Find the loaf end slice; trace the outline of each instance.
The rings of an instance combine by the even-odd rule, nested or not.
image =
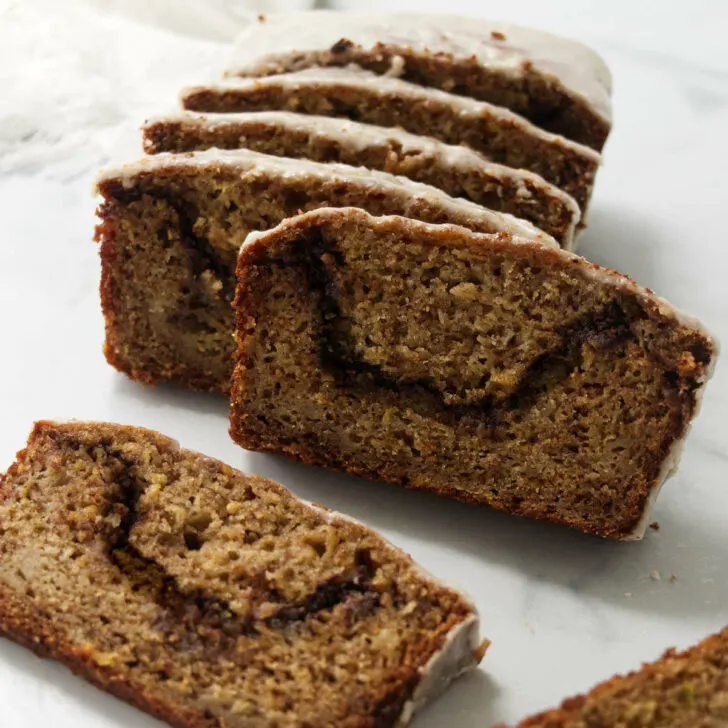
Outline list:
[[[476,611],[466,599],[422,572],[408,556],[362,525],[324,509],[300,501],[278,484],[239,472],[218,461],[184,449],[156,432],[111,424],[39,422],[0,484],[0,634],[62,663],[100,687],[180,728],[226,728],[323,726],[356,728],[406,725],[418,707],[482,658]]]
[[[352,210],[322,210],[289,220],[270,232],[250,236],[239,254],[236,306],[238,351],[233,383],[231,434],[244,448],[282,452],[302,460],[349,471],[617,539],[640,538],[661,483],[676,469],[680,449],[717,355],[717,344],[701,325],[629,279],[562,250],[508,235],[480,235],[456,226],[434,226],[398,217],[374,217]]]
[[[566,700],[560,707],[529,718],[518,724],[518,728],[611,728],[618,725],[640,728],[722,728],[728,724],[728,627],[684,652],[669,650],[659,659],[627,675],[615,677],[599,685],[589,692]]]
[[[327,12],[270,13],[251,24],[239,35],[229,75],[260,76],[300,70],[316,66],[346,66],[353,64],[376,73],[478,99],[509,108],[542,127],[598,149],[602,148],[610,129],[611,107],[611,75],[603,59],[594,51],[581,43],[534,29],[476,18],[436,15]]]

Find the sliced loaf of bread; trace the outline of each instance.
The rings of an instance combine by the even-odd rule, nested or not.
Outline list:
[[[600,161],[600,154],[590,148],[544,130],[505,108],[435,89],[423,87],[395,78],[377,76],[368,72],[346,68],[312,68],[301,71],[258,78],[231,78],[211,85],[185,89],[181,98],[186,109],[203,112],[239,112],[281,110],[325,116],[342,117],[383,127],[399,127],[411,133],[432,137],[453,145],[464,144],[483,154],[489,160],[512,167],[529,169],[574,197],[585,214]]]
[[[541,127],[601,150],[611,127],[611,75],[604,61],[595,51],[579,42],[531,28],[500,22],[461,16],[316,11],[262,15],[239,35],[228,75],[260,76],[300,70],[317,66],[346,66],[351,64],[384,75],[474,98],[511,109]]]

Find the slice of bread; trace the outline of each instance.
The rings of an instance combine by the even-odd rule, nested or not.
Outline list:
[[[210,148],[233,149],[245,148],[282,157],[306,158],[321,162],[335,162],[384,171],[433,186],[456,198],[461,197],[488,208],[525,219],[552,236],[566,249],[573,249],[575,228],[580,219],[579,207],[570,196],[534,173],[494,163],[468,147],[443,143],[431,138],[415,135],[397,129],[359,123],[345,119],[278,111],[220,114],[204,114],[187,111],[152,119],[144,125],[145,150],[150,153],[197,151]]]
[[[518,728],[691,728],[725,728],[728,724],[728,627],[684,652],[669,649],[660,659],[624,676],[617,676],[599,685],[584,695],[575,696],[565,701],[560,707],[529,718],[518,724]]]
[[[40,422],[0,484],[0,633],[66,665],[100,687],[181,728],[374,728],[406,725],[419,707],[482,657],[476,612],[467,600],[422,572],[408,556],[359,523],[299,500],[275,482],[243,474],[214,459],[180,448],[177,443],[155,432],[113,424]]]
[[[508,235],[482,235],[453,225],[435,226],[399,217],[373,217],[358,209],[324,209],[288,220],[269,232],[250,235],[239,256],[236,304],[238,351],[233,386],[230,433],[243,448],[281,452],[305,461],[350,471],[618,539],[640,537],[661,482],[675,469],[683,441],[717,354],[717,344],[699,323],[624,276],[559,249]]]

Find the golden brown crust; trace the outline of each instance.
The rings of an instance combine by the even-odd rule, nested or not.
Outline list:
[[[559,518],[541,508],[522,506],[516,514],[511,508],[489,502],[454,487],[444,487],[433,480],[422,478],[416,481],[385,470],[365,470],[355,463],[340,460],[332,456],[329,450],[309,445],[306,452],[295,445],[282,445],[276,440],[264,441],[253,436],[243,429],[231,424],[230,433],[235,442],[247,450],[278,453],[302,463],[337,470],[361,477],[371,481],[382,481],[413,490],[427,492],[443,497],[476,506],[487,507],[524,518],[547,521],[592,535],[607,539],[620,540],[631,534],[641,517],[650,490],[644,480],[635,485],[633,502],[629,507],[630,516],[626,522],[615,529],[595,528],[592,522],[583,518]],[[236,397],[235,383],[232,392],[233,402]]]

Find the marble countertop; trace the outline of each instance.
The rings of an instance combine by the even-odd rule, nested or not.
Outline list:
[[[164,387],[142,389],[108,368],[101,354],[103,327],[97,292],[99,266],[92,238],[94,201],[89,192],[93,169],[139,146],[136,131],[151,99],[172,103],[176,87],[199,80],[200,65],[186,57],[192,45],[200,60],[214,64],[224,49],[220,33],[182,43],[148,33],[130,58],[116,19],[103,39],[55,18],[26,50],[40,60],[33,73],[2,64],[3,30],[0,22],[0,77],[13,102],[0,110],[0,331],[3,343],[0,358],[0,468],[4,468],[23,445],[33,420],[43,418],[105,419],[155,428],[180,440],[182,444],[282,482],[298,494],[344,512],[381,531],[435,574],[471,594],[481,612],[484,633],[494,641],[481,669],[462,679],[416,723],[417,728],[484,728],[499,721],[512,722],[654,657],[670,646],[684,647],[728,624],[728,370],[720,362],[687,445],[679,473],[666,484],[653,517],[660,525],[641,542],[617,544],[379,484],[293,464],[277,457],[243,452],[227,438],[226,404],[218,398]],[[705,321],[721,340],[728,341],[728,237],[726,233],[728,142],[728,4],[721,1],[575,2],[559,0],[490,4],[452,0],[447,11],[479,14],[529,24],[577,37],[595,46],[607,59],[615,78],[615,126],[606,151],[581,252],[592,260],[621,270]],[[159,723],[6,641],[0,642],[0,726],[25,728],[51,724],[56,728],[151,728]],[[400,0],[398,9],[437,10],[442,3]],[[104,77],[94,60],[102,48],[109,71]],[[51,117],[66,103],[67,128]],[[165,41],[165,59],[176,49],[175,63],[164,63],[158,47]],[[103,96],[103,106],[78,102]],[[35,2],[51,14],[52,3]],[[75,11],[87,15],[80,0]]]

